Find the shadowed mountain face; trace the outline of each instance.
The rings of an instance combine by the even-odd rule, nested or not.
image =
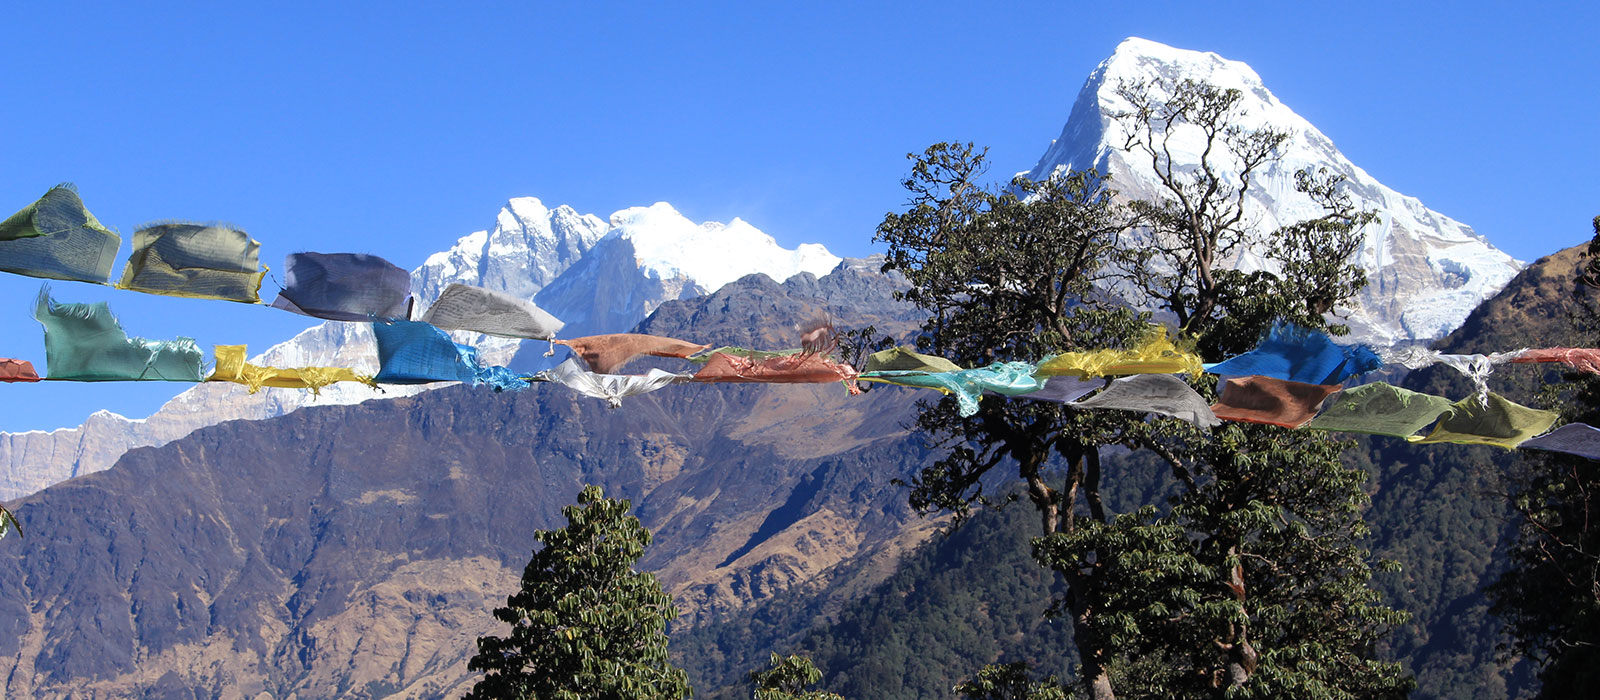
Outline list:
[[[15,508],[30,534],[0,552],[0,666],[8,697],[298,697],[436,696],[459,693],[474,680],[464,669],[478,635],[498,629],[489,612],[511,592],[533,545],[533,530],[561,525],[560,511],[586,482],[628,499],[656,537],[643,565],[658,572],[691,623],[731,612],[807,580],[824,580],[841,561],[891,557],[925,537],[931,526],[906,510],[903,493],[888,481],[918,469],[928,457],[901,426],[910,416],[911,394],[878,390],[857,398],[830,384],[803,386],[678,386],[627,401],[620,411],[552,384],[511,395],[458,386],[391,401],[306,409],[274,420],[220,423],[162,447],[132,450],[111,470],[64,482],[25,499]],[[668,304],[643,330],[717,343],[769,346],[793,344],[793,326],[826,312],[851,325],[846,309],[890,332],[909,330],[909,309],[890,300],[891,278],[847,267],[820,280],[805,274],[781,285],[755,275],[698,300]]]

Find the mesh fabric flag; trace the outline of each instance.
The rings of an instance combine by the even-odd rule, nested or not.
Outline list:
[[[1210,429],[1221,423],[1212,409],[1197,392],[1179,377],[1168,374],[1145,374],[1114,380],[1100,393],[1088,399],[1071,404],[1074,408],[1095,409],[1111,409],[1160,414],[1185,421],[1203,429]]]
[[[33,277],[100,283],[108,282],[121,238],[103,226],[84,207],[75,190],[69,185],[58,185],[33,204],[0,223],[0,270]]]
[[[581,337],[573,339],[555,341],[571,348],[587,365],[591,371],[601,374],[614,373],[632,359],[646,355],[662,357],[685,358],[710,347],[672,338],[642,334],[623,333]]]
[[[874,353],[868,357],[865,367],[865,372],[888,371],[905,371],[946,372],[961,371],[961,367],[944,358],[915,352],[912,348],[901,346]]]
[[[883,370],[861,375],[862,380],[913,387],[934,389],[952,395],[957,399],[959,416],[970,416],[977,412],[981,396],[985,391],[1012,396],[1030,395],[1047,386],[1047,380],[1036,376],[1034,364],[1022,362],[993,363],[981,368],[934,372],[915,370]]]
[[[1419,443],[1453,443],[1490,445],[1511,449],[1549,428],[1559,416],[1555,413],[1519,405],[1489,391],[1482,400],[1476,396],[1466,398],[1453,404],[1426,437],[1410,439]]]
[[[1363,345],[1336,345],[1327,333],[1280,322],[1273,325],[1255,348],[1243,354],[1206,368],[1211,373],[1229,376],[1263,376],[1301,383],[1324,385],[1339,384],[1349,377],[1378,369],[1384,364],[1374,351]]]
[[[1197,376],[1203,371],[1200,356],[1176,344],[1162,326],[1151,330],[1134,348],[1072,352],[1064,353],[1047,359],[1038,365],[1037,372],[1040,376],[1070,375],[1086,378],[1130,375],[1135,374],[1171,374],[1182,373]]]
[[[17,383],[36,382],[41,379],[30,362],[23,360],[4,358],[0,358],[0,382]]]
[[[245,232],[228,226],[185,223],[164,223],[144,227],[134,233],[132,251],[117,288],[170,296],[226,300],[247,303],[261,303],[258,294],[265,271],[258,263],[260,245]]]
[[[1578,455],[1593,460],[1600,460],[1600,429],[1584,424],[1572,423],[1563,426],[1549,433],[1532,438],[1520,444],[1519,448],[1561,452]]]
[[[245,385],[251,394],[257,393],[263,387],[307,389],[316,394],[323,387],[337,382],[348,381],[375,386],[373,378],[346,368],[324,367],[307,367],[283,369],[258,366],[246,361],[246,345],[215,345],[215,368],[207,381],[225,381]]]
[[[690,379],[690,375],[670,373],[659,369],[652,369],[645,375],[598,374],[583,369],[576,359],[569,359],[556,367],[541,374],[551,381],[558,382],[582,394],[607,401],[609,407],[614,409],[620,407],[622,398],[653,392],[670,384]]]
[[[1568,348],[1559,347],[1555,348],[1528,349],[1515,354],[1511,361],[1515,363],[1537,363],[1556,362],[1565,364],[1575,369],[1592,374],[1600,374],[1600,349],[1590,348]]]
[[[496,391],[525,389],[529,383],[504,367],[479,367],[476,348],[454,342],[444,331],[421,321],[393,321],[386,323],[373,323],[381,369],[374,379],[377,383],[402,384],[418,384],[445,381],[455,381],[473,384],[490,384]]]
[[[1290,428],[1298,427],[1309,421],[1317,414],[1319,407],[1328,397],[1341,390],[1338,385],[1319,385],[1294,382],[1268,377],[1251,376],[1227,378],[1218,403],[1211,408],[1218,419],[1273,425]]]
[[[284,287],[271,306],[311,317],[342,321],[409,320],[411,306],[409,273],[377,256],[345,253],[328,254],[307,252],[290,254],[286,257]]]
[[[1307,429],[1405,437],[1411,437],[1429,425],[1452,405],[1450,399],[1411,391],[1381,382],[1375,382],[1347,389],[1334,399],[1312,420],[1302,427]]]
[[[427,310],[422,320],[442,329],[471,331],[504,337],[546,340],[552,339],[564,324],[532,303],[504,293],[472,286],[452,283],[446,287],[438,299]]]
[[[201,382],[202,353],[193,339],[181,337],[175,340],[157,341],[129,337],[104,302],[88,304],[58,304],[51,299],[46,286],[39,294],[35,308],[35,317],[44,327],[48,378],[84,381],[116,381],[137,380]]]

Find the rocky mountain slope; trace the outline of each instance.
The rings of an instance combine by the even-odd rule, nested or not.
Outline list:
[[[1246,269],[1272,269],[1260,252],[1272,243],[1265,236],[1282,224],[1322,214],[1312,201],[1294,190],[1294,174],[1303,168],[1324,168],[1347,177],[1349,190],[1358,209],[1379,211],[1380,221],[1366,229],[1366,240],[1356,262],[1368,272],[1370,283],[1350,317],[1355,338],[1379,344],[1436,339],[1455,329],[1472,309],[1506,283],[1522,265],[1464,224],[1426,208],[1420,201],[1391,190],[1344,156],[1328,137],[1277,99],[1248,65],[1209,53],[1178,49],[1143,39],[1129,38],[1091,74],[1080,91],[1065,126],[1027,176],[1039,180],[1062,168],[1096,168],[1112,174],[1114,187],[1132,197],[1149,199],[1161,194],[1150,159],[1121,150],[1126,136],[1113,116],[1131,107],[1118,93],[1118,85],[1192,79],[1242,91],[1243,127],[1270,126],[1292,134],[1279,162],[1257,174],[1247,206],[1262,235],[1235,263]],[[1175,131],[1171,140],[1173,165],[1192,168],[1199,164],[1199,131],[1192,127]]]
[[[893,561],[935,525],[911,515],[890,479],[918,468],[928,455],[902,427],[912,403],[905,391],[887,389],[852,398],[837,384],[791,386],[685,385],[629,400],[618,411],[552,384],[509,395],[458,386],[391,401],[311,408],[268,420],[225,422],[159,447],[133,450],[113,468],[55,485],[12,505],[30,533],[0,551],[0,664],[5,697],[446,697],[462,692],[474,638],[498,625],[488,613],[511,591],[532,546],[532,531],[560,523],[559,511],[587,481],[634,500],[635,511],[657,535],[644,564],[659,573],[685,613],[683,624],[712,620],[805,581],[823,581],[843,562]],[[873,323],[890,332],[908,331],[914,314],[890,298],[895,280],[848,263],[820,279],[804,273],[780,285],[763,276],[746,277],[698,300],[665,303],[642,329],[676,336],[692,329],[711,342],[767,345],[776,338],[793,342],[794,326],[826,313],[847,324]]]
[[[563,337],[628,330],[667,300],[694,297],[713,291],[743,275],[759,272],[780,280],[801,272],[824,275],[841,261],[816,244],[792,250],[780,248],[772,237],[743,222],[694,224],[664,203],[618,211],[609,222],[562,205],[551,210],[534,197],[512,199],[499,212],[494,227],[461,237],[451,249],[433,255],[412,273],[412,289],[423,309],[450,283],[471,284],[531,298],[570,322]],[[105,469],[130,448],[167,443],[198,428],[227,420],[269,418],[310,405],[346,405],[373,399],[406,396],[444,385],[386,386],[380,393],[361,385],[333,385],[316,396],[296,390],[268,389],[254,395],[232,384],[202,384],[187,389],[147,419],[130,419],[110,413],[97,414],[80,427],[46,432],[0,433],[0,500],[10,500],[70,477]],[[371,331],[365,324],[327,321],[255,356],[251,361],[272,366],[345,366],[375,374],[377,367]],[[456,333],[457,339],[477,346],[484,362],[511,364],[522,342],[470,333]],[[537,369],[547,344],[531,343],[538,348],[518,368]]]

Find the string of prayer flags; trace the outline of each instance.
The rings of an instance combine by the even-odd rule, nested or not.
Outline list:
[[[1300,427],[1315,417],[1321,404],[1330,396],[1340,391],[1339,385],[1317,385],[1259,376],[1229,377],[1224,383],[1219,402],[1211,407],[1216,417],[1225,420],[1273,425],[1288,428]]]
[[[1262,376],[1307,384],[1324,385],[1339,384],[1349,377],[1376,370],[1384,363],[1374,351],[1363,345],[1339,345],[1325,332],[1308,329],[1294,324],[1280,322],[1274,324],[1254,349],[1220,363],[1206,366],[1208,372],[1225,376]]]
[[[102,225],[84,206],[75,189],[68,183],[53,188],[38,200],[0,223],[0,270],[32,277],[107,284],[120,243],[120,237]]]
[[[39,382],[40,378],[33,366],[30,362],[24,360],[5,358],[0,358],[0,382],[15,383]]]
[[[1600,429],[1582,423],[1571,423],[1560,427],[1553,431],[1530,439],[1517,446],[1521,448],[1560,452],[1577,455],[1593,460],[1600,460]]]
[[[959,372],[962,368],[949,360],[941,357],[919,353],[906,346],[900,346],[873,353],[866,360],[864,372],[898,371],[945,372]]]
[[[470,331],[503,337],[547,340],[551,340],[565,324],[530,302],[505,293],[467,285],[452,283],[445,288],[438,299],[426,311],[422,320],[442,329]]]
[[[1514,363],[1561,363],[1581,371],[1593,374],[1600,374],[1600,349],[1555,347],[1553,348],[1529,349],[1514,353],[1510,361]]]
[[[708,345],[692,343],[672,338],[643,334],[622,333],[590,336],[554,342],[570,347],[592,371],[598,374],[612,374],[633,359],[646,355],[661,357],[685,358],[707,349]]]
[[[480,367],[475,347],[454,342],[446,332],[427,323],[418,321],[392,321],[373,324],[381,371],[373,378],[377,383],[416,384],[450,381],[489,385],[497,391],[525,389],[529,386],[527,381],[504,367]]]
[[[1489,391],[1484,398],[1470,397],[1454,403],[1425,438],[1409,438],[1415,443],[1451,443],[1489,445],[1511,449],[1547,430],[1560,417],[1556,413],[1522,406]]]
[[[358,373],[349,368],[324,367],[276,368],[257,366],[246,361],[246,345],[214,345],[215,365],[212,375],[206,380],[213,382],[230,382],[246,385],[250,394],[255,394],[264,387],[306,389],[317,395],[321,388],[334,383],[344,381],[357,382],[377,387],[372,377]]]
[[[1045,387],[1049,380],[1035,376],[1035,366],[1025,362],[993,363],[981,368],[932,372],[920,370],[881,370],[860,375],[861,380],[913,387],[933,389],[956,396],[959,416],[967,417],[976,413],[982,393],[986,391],[1010,396],[1029,395]]]
[[[226,225],[170,222],[147,226],[135,231],[132,244],[133,248],[117,288],[162,295],[231,301],[255,304],[260,302],[258,294],[266,270],[258,264],[260,244],[245,232]]]
[[[1102,391],[1091,398],[1071,404],[1074,408],[1123,410],[1159,414],[1185,421],[1206,430],[1216,427],[1221,421],[1204,399],[1179,377],[1168,374],[1144,374],[1114,380]]]
[[[1332,400],[1313,420],[1301,427],[1306,429],[1379,435],[1409,438],[1425,428],[1451,407],[1452,403],[1448,398],[1410,391],[1382,382],[1373,382],[1344,390],[1337,398]]]
[[[381,258],[373,255],[341,253],[330,254],[306,252],[286,256],[284,287],[273,303],[273,307],[316,318],[344,321],[409,320],[412,304],[409,273]]]
[[[1170,337],[1165,327],[1156,326],[1134,348],[1068,352],[1048,358],[1038,364],[1037,373],[1041,376],[1071,375],[1083,378],[1117,376],[1136,374],[1188,374],[1197,378],[1204,369],[1200,357],[1190,350],[1178,346]]]
[[[33,316],[44,326],[47,370],[49,378],[82,381],[170,381],[201,382],[202,352],[192,338],[183,337],[166,341],[155,341],[128,336],[105,302],[86,304],[71,303],[59,304],[50,298],[47,285],[39,292]]]
[[[622,398],[652,392],[673,383],[689,380],[690,375],[672,373],[653,368],[646,375],[631,375],[599,374],[583,369],[575,358],[570,358],[555,368],[541,373],[542,377],[561,384],[584,395],[605,400],[611,409],[620,407]]]

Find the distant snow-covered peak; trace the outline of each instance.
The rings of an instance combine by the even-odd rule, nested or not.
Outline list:
[[[530,298],[574,263],[602,237],[609,226],[597,216],[581,214],[565,204],[552,209],[535,197],[512,198],[498,211],[493,229],[474,232],[460,238],[450,249],[433,254],[413,272],[413,290],[424,304],[429,303],[450,283],[469,284],[503,291],[522,298]]]
[[[1269,234],[1281,225],[1323,214],[1314,202],[1294,189],[1294,173],[1305,168],[1323,168],[1346,177],[1346,187],[1358,209],[1379,211],[1380,221],[1365,228],[1365,242],[1354,261],[1368,272],[1370,284],[1348,316],[1357,339],[1381,344],[1438,338],[1457,327],[1478,303],[1499,290],[1523,265],[1462,223],[1426,208],[1418,199],[1393,191],[1345,157],[1325,134],[1276,98],[1250,66],[1212,53],[1179,49],[1142,38],[1128,38],[1089,76],[1079,93],[1064,128],[1031,171],[1022,174],[1037,181],[1066,168],[1096,168],[1113,175],[1113,186],[1129,198],[1159,198],[1164,194],[1147,155],[1122,151],[1126,138],[1114,116],[1131,107],[1118,91],[1123,84],[1148,86],[1157,102],[1167,97],[1159,83],[1191,79],[1242,92],[1236,123],[1247,128],[1273,127],[1291,135],[1279,159],[1256,172],[1246,207],[1260,237],[1232,262],[1244,269],[1273,269],[1262,253],[1271,243]],[[1181,170],[1198,166],[1204,139],[1198,128],[1186,124],[1174,130],[1168,143],[1175,168]],[[1213,158],[1214,168],[1237,171],[1237,164]]]
[[[781,281],[801,272],[824,276],[842,260],[818,244],[803,244],[792,250],[781,247],[774,238],[737,217],[727,224],[717,222],[694,223],[664,201],[647,207],[633,207],[617,211],[610,217],[611,231],[606,235],[631,241],[639,268],[657,279],[688,277],[708,293],[750,273],[762,273]]]

